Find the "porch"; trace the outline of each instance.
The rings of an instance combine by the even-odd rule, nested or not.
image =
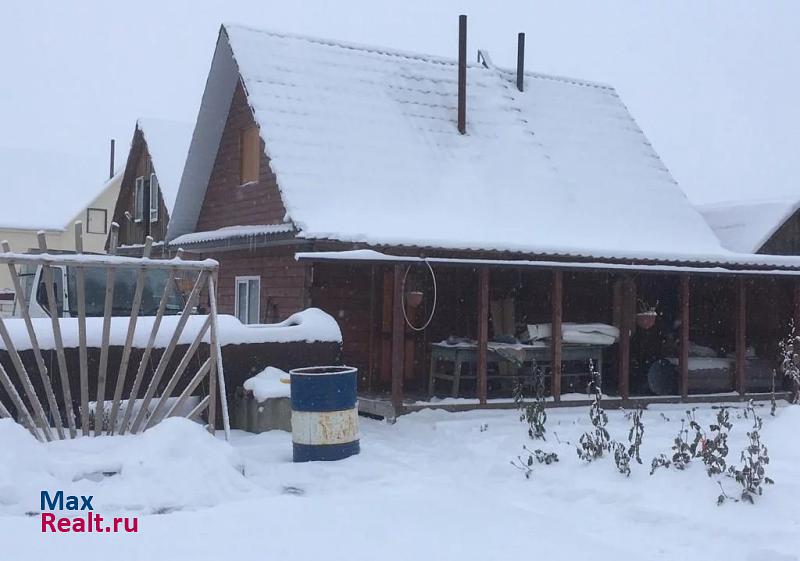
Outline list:
[[[298,259],[315,263],[312,304],[332,312],[327,297],[341,289],[337,304],[344,337],[344,361],[360,367],[360,408],[365,413],[388,418],[429,407],[453,410],[515,407],[511,388],[521,383],[526,396],[532,396],[531,377],[538,367],[545,378],[549,405],[585,405],[590,357],[602,372],[602,389],[609,407],[632,407],[654,403],[734,401],[770,397],[773,371],[778,367],[778,341],[787,335],[789,322],[800,317],[800,294],[796,277],[798,271],[761,265],[739,266],[563,261],[544,261],[398,256],[362,251],[297,254]],[[776,379],[778,397],[789,396],[781,378]],[[583,333],[588,325],[603,333]]]

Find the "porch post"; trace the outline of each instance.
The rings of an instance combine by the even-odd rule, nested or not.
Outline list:
[[[621,398],[625,400],[629,398],[630,376],[630,346],[631,324],[632,317],[631,308],[631,301],[633,293],[633,280],[628,276],[624,276],[622,286],[622,304],[621,308],[619,350],[618,389]]]
[[[736,391],[743,395],[747,389],[745,369],[746,353],[746,281],[744,277],[737,277],[736,282],[736,361],[735,384]]]
[[[688,395],[688,370],[689,348],[690,312],[690,279],[688,274],[685,274],[680,277],[680,314],[681,322],[679,348],[679,387],[680,395],[685,399]]]
[[[794,324],[796,331],[800,330],[800,280],[794,280],[793,285],[793,312],[792,316]]]
[[[398,264],[394,266],[392,297],[393,304],[392,321],[391,370],[391,399],[398,415],[399,409],[402,405],[403,395],[404,353],[404,334],[405,330],[402,306],[403,307],[402,266]]]
[[[563,272],[559,270],[554,270],[553,273],[551,299],[552,309],[551,332],[551,392],[555,401],[560,401],[561,395],[562,355],[562,330],[563,308]]]
[[[489,269],[482,267],[479,271],[478,316],[478,327],[477,332],[478,336],[477,349],[477,392],[480,403],[485,405],[487,398],[487,363],[488,341],[489,289]]]

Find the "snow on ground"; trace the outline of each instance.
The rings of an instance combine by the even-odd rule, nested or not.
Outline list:
[[[768,561],[798,559],[797,537],[800,526],[800,447],[795,436],[800,425],[800,407],[781,406],[773,419],[763,405],[763,437],[772,458],[767,473],[777,481],[754,506],[738,503],[715,506],[719,489],[697,462],[684,472],[662,470],[650,477],[649,466],[635,466],[629,479],[617,473],[610,457],[588,465],[578,461],[572,444],[590,426],[586,407],[548,410],[548,441],[537,445],[560,454],[560,463],[538,468],[530,481],[508,463],[530,442],[514,411],[422,412],[401,417],[395,425],[361,418],[362,454],[340,462],[292,464],[290,436],[282,431],[255,435],[235,431],[232,446],[205,436],[200,427],[183,420],[171,420],[140,436],[88,438],[45,445],[37,444],[8,422],[0,422],[0,537],[4,559],[67,558],[124,560],[241,558],[256,555],[263,559],[402,559],[473,560],[527,558],[555,560],[596,559],[711,559]],[[25,511],[38,510],[38,490],[60,486],[70,493],[93,494],[96,512],[126,511],[141,515],[138,534],[41,534],[39,517],[24,516]],[[679,426],[684,406],[660,406],[646,411],[643,456],[647,464],[654,455],[667,451]],[[750,423],[739,417],[740,405],[732,415],[731,460],[737,460]],[[626,438],[628,422],[620,411],[610,411],[609,428],[614,438]],[[715,411],[704,405],[695,414],[704,426],[712,420]],[[107,469],[120,473],[107,477],[78,477],[82,474]],[[735,482],[726,478],[723,485],[734,495]]]

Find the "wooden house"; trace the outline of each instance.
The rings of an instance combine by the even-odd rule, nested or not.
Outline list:
[[[602,370],[603,389],[625,402],[635,395],[666,399],[689,399],[691,394],[723,391],[737,395],[766,388],[762,370],[773,366],[776,342],[796,308],[795,277],[800,271],[799,258],[734,253],[724,247],[678,186],[611,86],[532,72],[495,67],[483,50],[476,63],[466,61],[466,25],[462,20],[458,60],[232,26],[221,28],[167,237],[170,245],[220,260],[219,308],[249,323],[277,321],[305,307],[319,307],[337,318],[343,333],[343,361],[358,367],[362,408],[388,415],[429,405],[430,395],[457,397],[449,406],[508,406],[512,384],[545,369],[547,391],[555,401],[585,391],[589,358]]]
[[[133,255],[140,254],[146,237],[150,236],[155,240],[153,256],[166,254],[164,242],[170,217],[173,211],[182,172],[192,135],[193,127],[186,123],[150,118],[139,118],[136,123],[127,157],[119,194],[113,213],[113,220],[119,225],[118,244],[120,252]]]
[[[97,169],[94,159],[78,155],[19,148],[0,148],[0,168],[4,175],[4,187],[0,208],[0,240],[7,242],[12,250],[22,253],[39,249],[37,234],[42,231],[46,232],[49,248],[57,250],[75,250],[75,222],[81,222],[83,246],[86,252],[103,252],[111,223],[111,215],[119,193],[122,174],[111,171],[104,179],[104,170]],[[3,266],[0,270],[0,316],[13,313],[14,299],[13,283],[7,268]]]
[[[726,248],[736,252],[785,255],[800,255],[800,206],[797,200],[791,199],[764,200],[713,203],[697,207]]]

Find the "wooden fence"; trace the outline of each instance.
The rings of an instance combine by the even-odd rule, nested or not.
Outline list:
[[[38,235],[39,253],[13,253],[7,242],[3,242],[0,264],[8,267],[16,297],[17,319],[0,318],[0,336],[7,354],[6,367],[0,361],[0,385],[5,391],[5,403],[0,398],[0,417],[10,417],[23,425],[39,440],[48,441],[89,435],[139,433],[168,417],[182,415],[190,419],[204,419],[210,432],[214,432],[219,404],[226,437],[230,433],[218,332],[216,296],[217,264],[214,260],[195,261],[184,260],[179,249],[176,258],[165,260],[150,259],[152,238],[147,238],[141,258],[116,256],[117,224],[112,224],[108,255],[84,254],[82,248],[82,223],[75,223],[76,253],[49,252],[44,232]],[[29,298],[36,298],[36,286],[26,295],[18,268],[41,267],[48,311],[59,310],[54,281],[54,269],[72,270],[76,303],[72,318],[59,320],[58,313],[49,313],[51,333],[47,333],[58,374],[56,379],[49,373],[37,331],[29,310]],[[105,290],[98,364],[91,381],[96,394],[90,397],[90,376],[87,357],[87,329],[86,272],[91,269],[94,273],[100,268],[105,274]],[[114,302],[115,277],[121,270],[135,270],[136,278],[122,351],[113,364],[108,360]],[[136,326],[140,316],[146,273],[156,270],[169,272],[145,346],[132,354]],[[178,277],[189,280],[191,287],[176,321],[163,322],[168,303],[174,300]],[[78,364],[69,368],[61,329],[72,322],[77,322],[78,344]],[[190,317],[207,306],[207,312],[198,331],[190,334],[192,343],[179,345]],[[33,355],[33,360],[22,360],[18,334],[22,330],[27,333],[23,353]],[[200,346],[208,350],[206,359],[200,360]],[[154,354],[157,339],[164,348]],[[131,362],[132,355],[138,355],[138,366]],[[127,384],[129,365],[133,378]],[[196,405],[188,411],[187,404],[195,401]],[[201,295],[207,300],[199,307]],[[79,387],[78,397],[71,391]]]

